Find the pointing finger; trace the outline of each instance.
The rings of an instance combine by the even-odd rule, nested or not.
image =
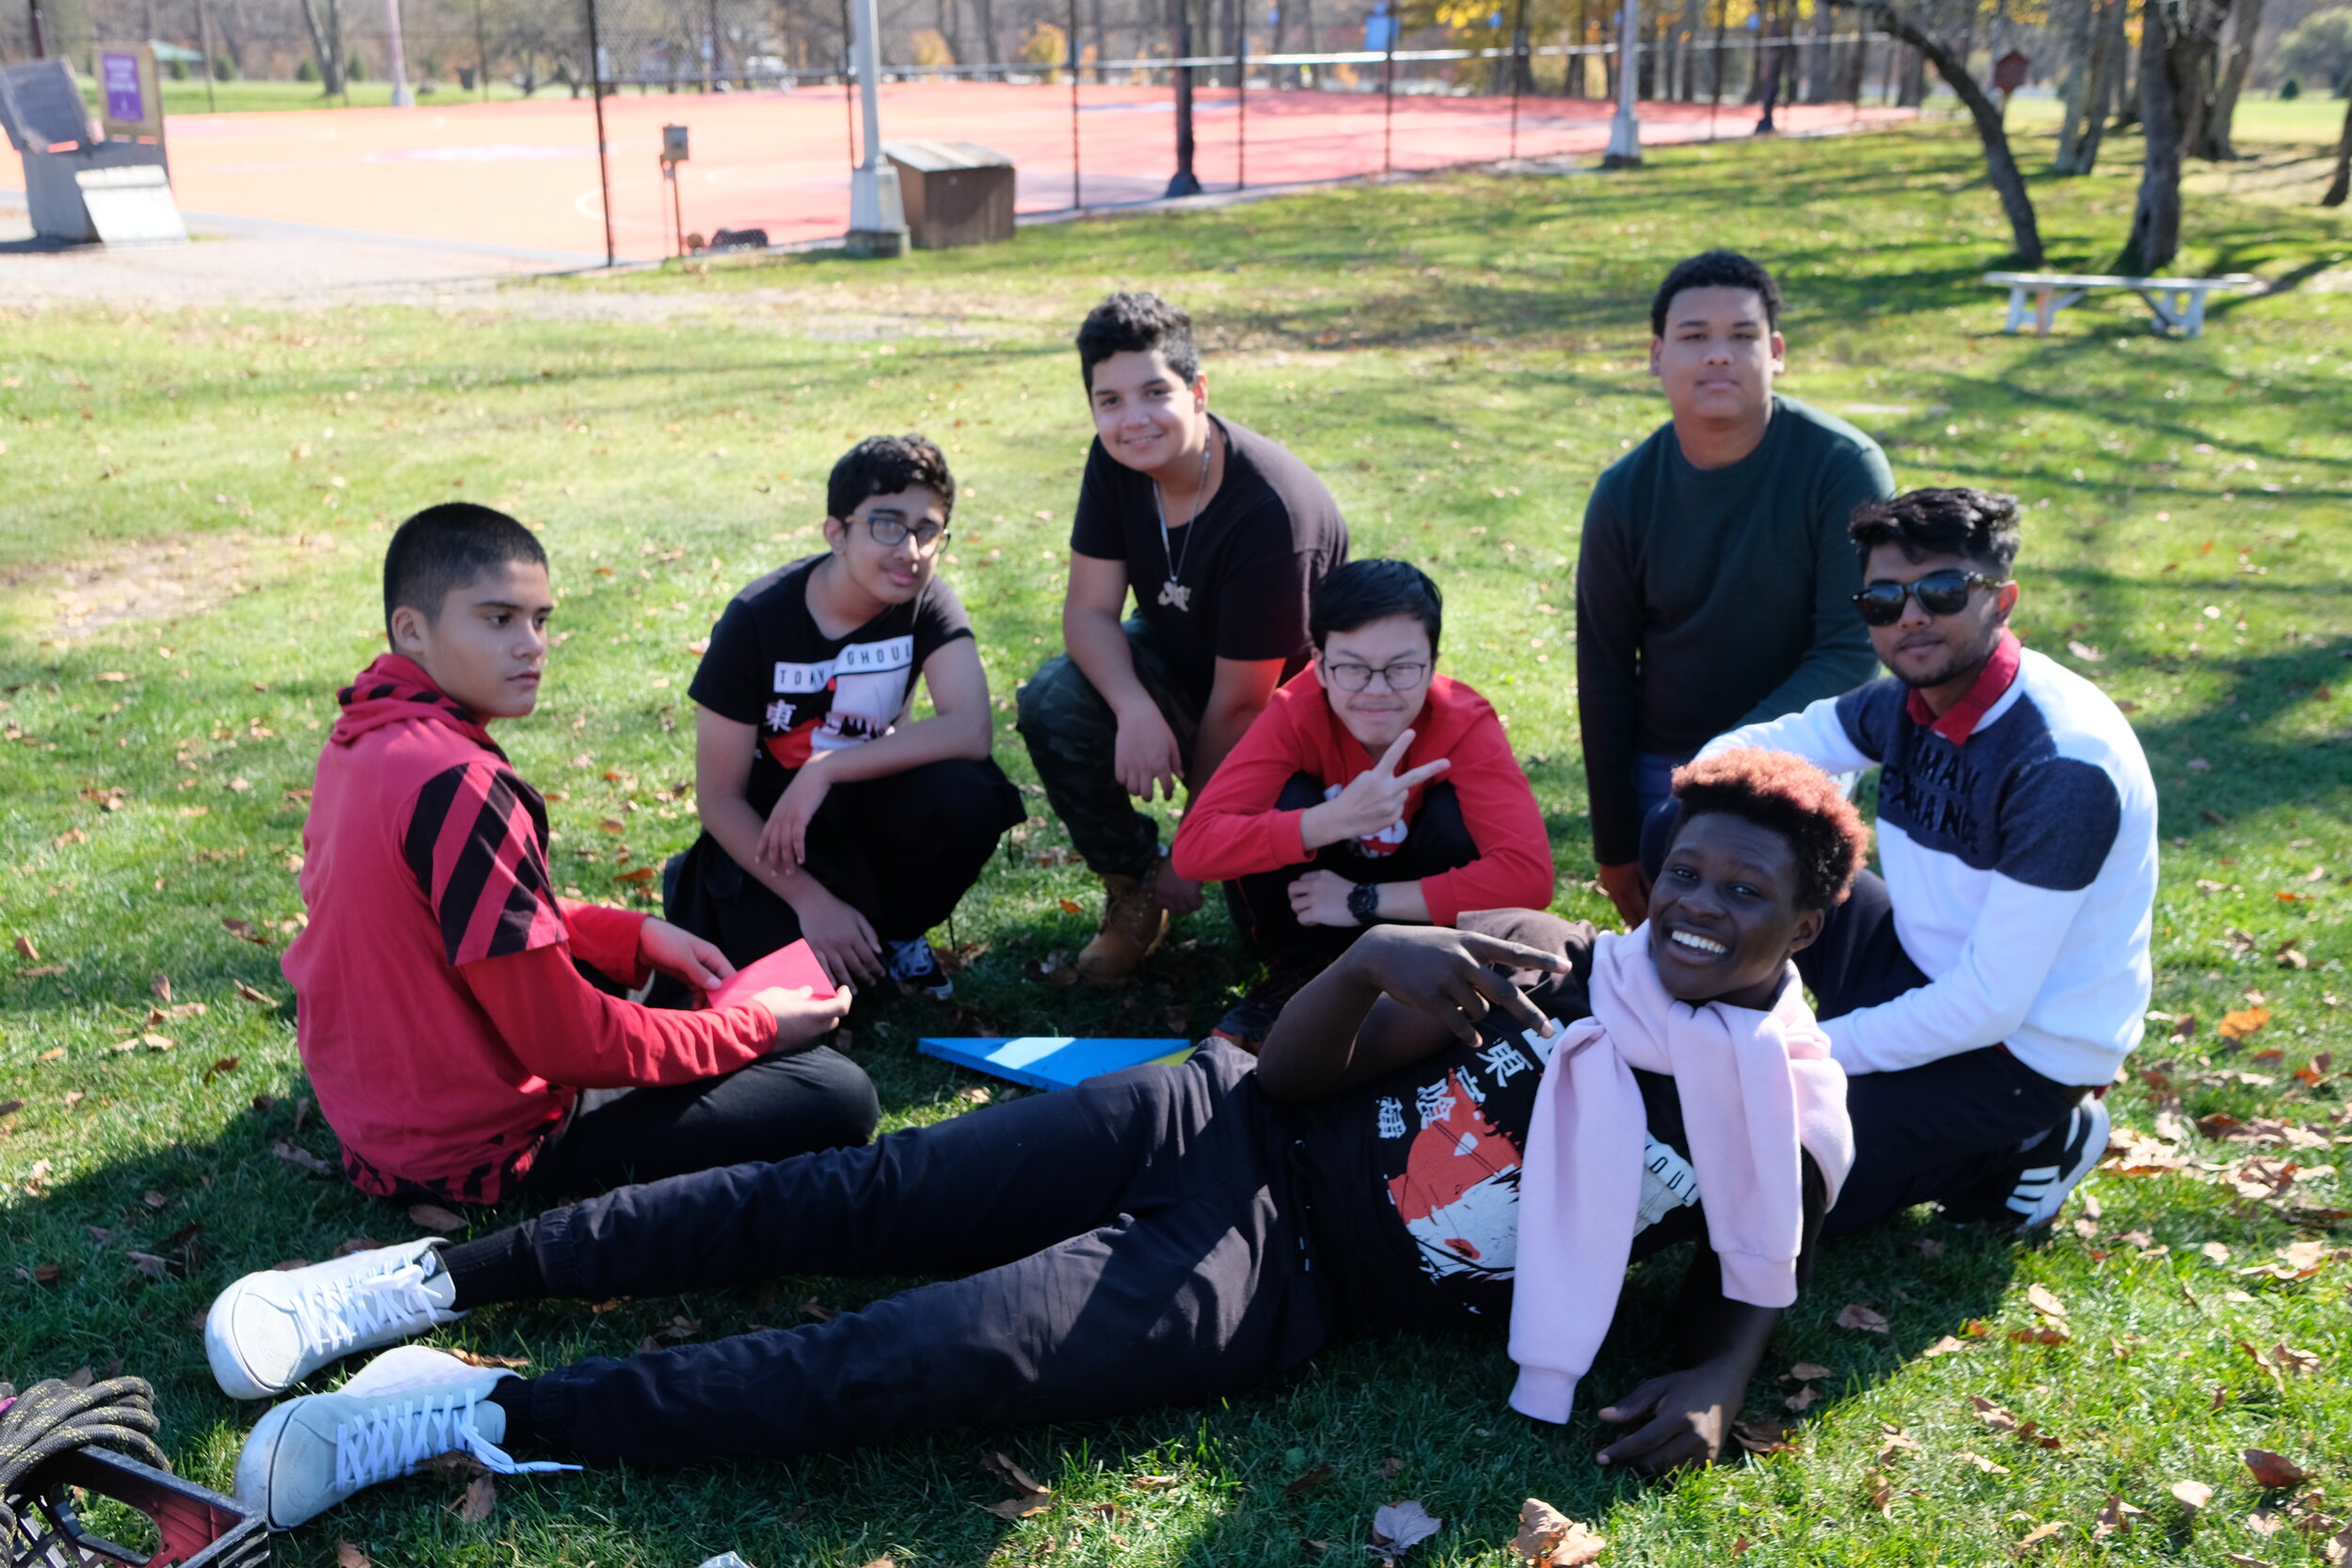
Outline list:
[[[1401,786],[1409,789],[1449,771],[1451,765],[1450,759],[1439,758],[1395,777],[1395,783]]]
[[[1384,775],[1393,776],[1397,766],[1402,760],[1415,737],[1415,731],[1407,727],[1391,742],[1375,766],[1375,771]]]

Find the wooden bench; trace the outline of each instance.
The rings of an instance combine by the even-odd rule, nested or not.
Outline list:
[[[2201,334],[2207,293],[2217,290],[2244,290],[2259,287],[2259,279],[2244,273],[2211,278],[2154,277],[1995,272],[1984,275],[1984,282],[2010,289],[2007,332],[2017,333],[2026,318],[2028,296],[2033,299],[2037,334],[2047,337],[2056,312],[2080,303],[2093,289],[2131,289],[2143,296],[2163,328],[2177,328],[2192,339]]]

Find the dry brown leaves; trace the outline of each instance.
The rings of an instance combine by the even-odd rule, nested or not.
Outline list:
[[[1377,1555],[1384,1568],[1390,1568],[1397,1559],[1421,1542],[1438,1533],[1443,1519],[1429,1515],[1419,1499],[1408,1499],[1384,1505],[1376,1511],[1371,1529],[1372,1550]]]
[[[310,1151],[283,1139],[273,1141],[272,1152],[279,1159],[312,1176],[328,1177],[334,1173],[327,1164]]]
[[[486,1522],[495,1513],[497,1496],[495,1482],[489,1474],[474,1476],[469,1483],[465,1492],[453,1510],[462,1523],[476,1524]]]
[[[501,1356],[460,1349],[453,1349],[446,1352],[467,1365],[478,1368],[491,1368],[518,1370],[532,1364],[529,1358]]]
[[[700,1320],[692,1319],[681,1313],[674,1315],[665,1324],[644,1337],[638,1348],[638,1354],[649,1354],[662,1349],[667,1345],[691,1339],[700,1333],[703,1325]]]
[[[2111,1534],[2128,1535],[2132,1530],[2132,1518],[2144,1516],[2145,1511],[2122,1500],[2119,1495],[2110,1495],[2094,1521],[2092,1540],[2101,1540]]]
[[[468,1222],[463,1216],[443,1206],[428,1202],[421,1202],[411,1206],[406,1212],[410,1221],[421,1228],[440,1234],[447,1234],[467,1228]]]
[[[2242,1459],[2254,1481],[2266,1489],[2281,1489],[2295,1486],[2312,1478],[2310,1473],[2281,1454],[2267,1449],[2249,1449],[2242,1451]]]
[[[1528,1498],[1523,1502],[1518,1531],[1513,1545],[1528,1568],[1581,1568],[1595,1561],[1608,1544],[1605,1539],[1539,1499]]]
[[[1759,1456],[1780,1453],[1794,1453],[1803,1451],[1794,1438],[1795,1429],[1791,1423],[1772,1419],[1743,1419],[1731,1423],[1731,1433],[1747,1452]]]
[[[1003,1451],[990,1451],[981,1461],[982,1469],[1015,1487],[1017,1496],[986,1506],[987,1511],[1009,1521],[1029,1516],[1043,1511],[1051,1502],[1052,1489],[1037,1481]]]
[[[340,1539],[335,1545],[336,1561],[339,1568],[372,1568],[372,1560],[364,1550],[353,1542]]]
[[[1889,1332],[1889,1321],[1881,1313],[1861,1304],[1849,1304],[1840,1309],[1836,1320],[1836,1327],[1851,1330],[1884,1334]]]

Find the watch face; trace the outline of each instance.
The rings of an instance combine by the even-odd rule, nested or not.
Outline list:
[[[1357,884],[1351,889],[1347,901],[1348,911],[1360,922],[1368,924],[1375,917],[1378,898],[1378,888],[1373,884]]]

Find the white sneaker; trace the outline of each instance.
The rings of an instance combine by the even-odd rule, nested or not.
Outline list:
[[[473,1367],[444,1352],[405,1345],[377,1357],[336,1392],[297,1397],[269,1409],[247,1438],[236,1465],[234,1491],[239,1502],[262,1512],[272,1528],[293,1528],[372,1484],[400,1477],[439,1453],[465,1452],[497,1474],[578,1469],[578,1465],[516,1462],[496,1445],[504,1434],[505,1412],[486,1398],[499,1380],[516,1375],[503,1369]]]
[[[2111,1129],[2109,1115],[2101,1100],[2093,1098],[2074,1108],[2062,1135],[2053,1148],[2047,1136],[2021,1153],[2021,1165],[2015,1174],[2014,1184],[2003,1206],[2018,1216],[2017,1228],[2022,1233],[2051,1224],[2062,1208],[2069,1195],[2106,1153]]]
[[[299,1269],[253,1273],[234,1282],[216,1298],[207,1316],[204,1337],[208,1358],[220,1387],[234,1400],[271,1398],[343,1354],[395,1343],[464,1316],[452,1308],[453,1285],[441,1267],[435,1241],[427,1239],[402,1245],[374,1249]]]

